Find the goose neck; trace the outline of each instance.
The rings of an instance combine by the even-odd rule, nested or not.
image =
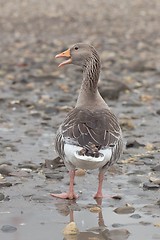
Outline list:
[[[86,64],[83,69],[83,79],[81,89],[82,90],[89,92],[91,92],[93,94],[97,92],[97,86],[99,78],[100,70],[100,63],[99,59],[95,58],[91,58],[90,61],[87,61]]]

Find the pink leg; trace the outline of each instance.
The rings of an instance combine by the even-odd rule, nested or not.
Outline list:
[[[102,186],[104,177],[104,173],[102,173],[100,172],[98,177],[99,181],[97,193],[95,194],[94,198],[102,198],[103,197],[102,190]]]
[[[70,177],[70,182],[69,191],[67,193],[53,194],[55,193],[51,194],[51,196],[64,199],[74,199],[78,198],[78,194],[77,196],[74,192],[74,184],[75,170],[71,170],[69,173]]]

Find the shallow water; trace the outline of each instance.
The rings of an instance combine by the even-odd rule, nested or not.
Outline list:
[[[101,239],[107,239],[105,233],[106,229],[110,231],[114,229],[120,230],[124,229],[130,233],[128,237],[120,232],[113,239],[127,239],[131,240],[140,239],[145,239],[149,240],[154,239],[160,239],[159,227],[153,225],[159,223],[160,217],[158,205],[155,204],[158,197],[158,192],[154,193],[153,191],[147,192],[140,188],[138,192],[134,193],[135,187],[131,184],[127,187],[123,186],[122,189],[117,191],[117,194],[122,196],[122,200],[114,200],[111,196],[115,195],[116,188],[115,184],[120,176],[114,179],[110,176],[107,178],[110,183],[104,182],[104,195],[106,195],[102,202],[98,201],[98,207],[100,204],[102,208],[102,212],[90,212],[90,207],[97,206],[97,202],[92,197],[94,190],[86,185],[90,182],[97,184],[95,173],[87,175],[84,177],[77,178],[76,190],[77,192],[77,188],[83,190],[79,194],[79,198],[75,201],[52,198],[48,193],[53,189],[57,189],[64,188],[60,180],[56,185],[54,181],[46,181],[41,177],[34,176],[34,179],[23,180],[21,184],[16,185],[4,192],[10,196],[11,200],[7,201],[1,202],[0,219],[0,226],[9,225],[13,226],[18,229],[14,232],[4,232],[0,231],[0,239],[9,240],[25,240],[32,239],[36,240],[51,239],[61,240],[64,239],[63,230],[70,221],[75,221],[80,233],[76,236],[69,236],[65,239]],[[116,214],[113,210],[120,206],[124,206],[126,203],[131,204],[135,209],[135,213],[121,214]],[[140,214],[139,218],[135,219],[130,216],[136,214]],[[121,181],[122,186],[127,179]],[[67,177],[66,173],[64,181],[66,181]]]
[[[0,224],[13,225],[18,229],[15,233],[4,233],[0,232],[1,239],[8,240],[25,240],[32,239],[36,240],[51,239],[62,240],[63,236],[62,232],[65,226],[69,221],[69,216],[64,217],[56,211],[55,205],[50,203],[46,207],[43,203],[40,207],[40,204],[36,204],[31,206],[27,205],[30,210],[23,208],[17,209],[16,211],[11,209],[7,212],[0,213],[1,219]],[[134,219],[130,218],[130,214],[128,215],[118,215],[113,212],[113,208],[109,207],[102,207],[102,210],[104,223],[109,230],[115,229],[111,226],[116,223],[123,224],[124,226],[117,229],[125,228],[130,232],[130,236],[126,239],[132,240],[139,239],[156,239],[160,238],[159,228],[153,227],[153,218],[155,222],[159,220],[158,216],[154,218],[152,217],[141,213],[141,219],[139,220]],[[74,220],[76,223],[80,232],[77,238],[72,239],[82,239],[81,235],[83,232],[83,239],[90,239],[88,234],[95,234],[97,240],[100,239],[104,239],[101,233],[101,230],[95,229],[98,228],[99,217],[98,214],[92,213],[85,209],[80,210],[82,211],[74,211]],[[144,226],[138,223],[141,221],[148,222],[152,224]],[[153,237],[157,236],[157,238]]]

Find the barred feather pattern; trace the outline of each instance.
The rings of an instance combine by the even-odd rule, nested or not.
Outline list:
[[[82,87],[86,87],[93,92],[95,92],[97,89],[97,83],[99,78],[100,70],[100,61],[99,56],[95,49],[92,47],[91,46],[91,51],[92,55],[87,59],[86,60],[85,65],[83,67],[83,76],[84,80],[82,84]]]
[[[116,116],[108,109],[104,109],[93,111],[86,109],[78,108],[74,108],[68,115],[65,120],[60,127],[58,131],[55,144],[56,150],[61,158],[65,160],[64,148],[64,144],[67,143],[79,146],[87,150],[92,154],[93,150],[92,146],[95,145],[98,150],[108,148],[112,148],[112,155],[110,160],[107,164],[108,167],[118,160],[122,152],[123,146],[121,129],[117,120]]]

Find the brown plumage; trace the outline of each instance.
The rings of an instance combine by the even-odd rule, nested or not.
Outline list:
[[[79,95],[76,106],[67,116],[61,125],[56,136],[55,147],[59,155],[63,160],[70,172],[70,188],[68,193],[64,194],[52,194],[52,196],[72,199],[77,197],[74,192],[73,186],[75,170],[78,167],[89,169],[99,168],[99,186],[95,197],[102,197],[102,183],[105,171],[107,170],[107,167],[111,165],[119,159],[123,149],[122,135],[120,127],[117,119],[100,95],[97,88],[100,70],[100,62],[98,54],[92,46],[80,43],[74,45],[72,48],[56,56],[57,57],[67,57],[68,59],[60,64],[60,66],[71,63],[82,66],[83,72],[83,79]]]
[[[115,116],[108,109],[92,111],[87,109],[76,108],[70,112],[63,123],[61,127],[61,131],[57,134],[56,145],[56,149],[60,156],[64,159],[64,146],[65,142],[69,142],[73,144],[73,145],[77,145],[82,147],[87,150],[91,153],[94,151],[92,147],[94,145],[98,150],[102,149],[107,146],[113,148],[117,143],[120,137],[119,135],[120,129],[119,125]],[[59,137],[60,139],[63,131],[63,138],[60,142]]]

